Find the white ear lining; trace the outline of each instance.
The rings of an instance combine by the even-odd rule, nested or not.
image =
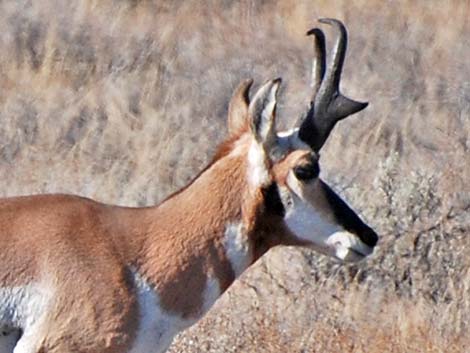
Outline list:
[[[277,94],[280,83],[280,78],[266,83],[258,90],[249,106],[249,111],[250,123],[254,137],[263,147],[268,154],[270,150],[274,148],[276,144],[277,138],[275,130],[275,113],[277,101]]]

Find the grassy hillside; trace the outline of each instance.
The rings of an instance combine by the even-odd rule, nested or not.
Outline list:
[[[235,284],[204,321],[180,337],[171,352],[464,352],[469,345],[470,313],[470,65],[470,4],[464,1],[334,1],[252,0],[232,1],[46,0],[40,1],[0,1],[0,195],[58,192],[76,193],[107,202],[129,205],[152,205],[183,185],[207,163],[218,142],[224,138],[227,106],[232,90],[243,78],[254,77],[257,83],[280,75],[284,79],[280,108],[281,127],[290,126],[305,108],[312,46],[304,34],[321,17],[335,17],[344,21],[351,35],[342,88],[347,95],[371,102],[367,110],[340,123],[322,151],[323,176],[382,236],[379,248],[371,260],[355,266],[341,266],[311,251],[294,249],[275,249]]]

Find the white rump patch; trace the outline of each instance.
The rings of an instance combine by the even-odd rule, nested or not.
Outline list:
[[[52,304],[52,300],[53,294],[50,286],[37,283],[25,285],[26,286],[6,287],[0,288],[0,329],[5,330],[6,335],[1,335],[0,344],[1,352],[11,352],[11,346],[15,346],[14,353],[34,351],[40,337],[36,334],[39,331],[48,311],[49,304]],[[20,330],[24,331],[19,341],[18,341]]]
[[[192,325],[199,319],[184,319],[177,315],[168,312],[162,308],[159,297],[155,290],[136,272],[134,272],[134,279],[136,287],[140,318],[136,337],[132,347],[128,353],[146,353],[150,352],[161,353],[165,352],[172,342],[175,335]],[[206,288],[203,296],[204,301],[202,310],[204,314],[213,304],[220,295],[220,287],[217,279],[209,278],[207,281]],[[192,295],[188,292],[187,295]]]
[[[29,330],[32,327],[41,319],[46,312],[52,295],[51,290],[46,286],[38,284],[30,284],[25,286],[7,287],[0,288],[0,325],[3,326],[20,328],[25,331]]]
[[[262,146],[256,141],[252,141],[248,153],[248,169],[247,171],[249,184],[252,190],[254,190],[269,184],[271,180],[269,174],[266,154]]]
[[[243,271],[249,267],[253,259],[252,250],[248,237],[241,221],[236,223],[230,223],[225,227],[224,246],[227,257],[231,264],[233,270],[236,277],[240,276]]]

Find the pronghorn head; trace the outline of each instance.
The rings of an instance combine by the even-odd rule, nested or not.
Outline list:
[[[313,64],[313,93],[309,108],[299,127],[285,133],[277,133],[275,129],[276,102],[280,79],[270,81],[261,86],[250,100],[249,93],[252,81],[245,81],[237,88],[230,103],[228,122],[231,139],[248,141],[248,183],[253,190],[260,191],[264,198],[264,216],[275,220],[276,225],[264,226],[264,232],[273,239],[267,241],[272,245],[280,244],[309,246],[343,261],[358,261],[371,253],[378,240],[376,233],[360,219],[356,213],[326,184],[320,179],[319,152],[336,122],[365,108],[367,104],[353,101],[339,93],[339,84],[341,71],[346,49],[347,33],[341,22],[328,19],[320,21],[332,25],[340,32],[335,46],[331,65],[325,70],[325,49],[323,32],[316,28],[307,33],[315,35],[316,53]]]

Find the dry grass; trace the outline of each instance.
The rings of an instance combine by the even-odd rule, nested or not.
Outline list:
[[[470,5],[463,1],[289,1],[212,1],[88,0],[31,2],[22,0],[0,2],[0,175],[3,195],[55,192],[78,193],[104,201],[129,205],[152,205],[188,181],[207,161],[224,134],[227,103],[234,86],[243,78],[254,77],[258,83],[278,75],[285,78],[280,108],[281,126],[289,125],[304,110],[311,48],[303,33],[320,17],[336,17],[344,20],[350,30],[350,45],[342,89],[351,96],[372,102],[366,111],[339,124],[322,154],[323,175],[383,236],[379,250],[372,260],[357,267],[340,267],[310,252],[287,249],[273,251],[238,283],[201,324],[181,337],[172,352],[465,352],[470,321],[470,262],[465,250],[469,248],[470,176],[470,41]]]

